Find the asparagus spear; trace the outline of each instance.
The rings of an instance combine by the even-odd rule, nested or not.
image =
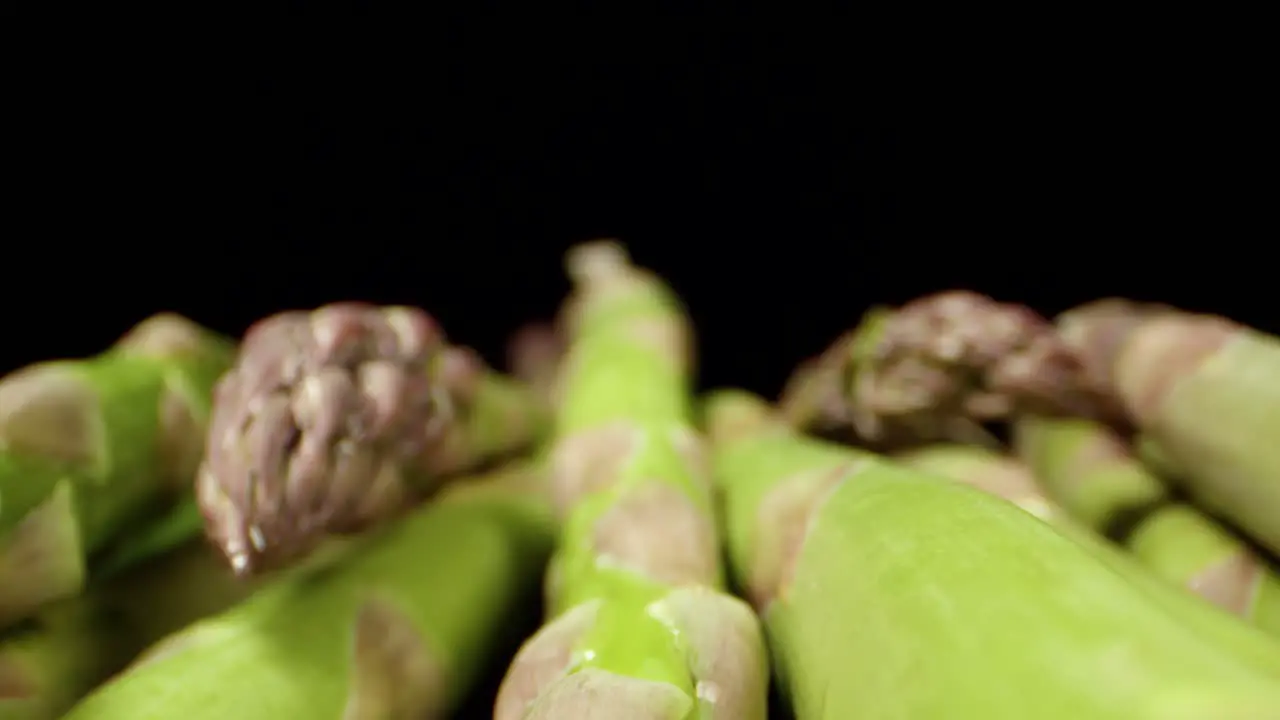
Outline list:
[[[565,720],[607,717],[614,720],[763,719],[766,710],[767,670],[758,624],[749,607],[721,591],[722,573],[709,481],[700,439],[690,423],[690,331],[677,299],[658,278],[632,265],[620,245],[600,241],[573,249],[566,260],[576,288],[563,310],[569,345],[562,367],[552,462],[556,503],[564,526],[547,584],[553,618],[517,654],[500,689],[494,711],[494,720]]]
[[[232,344],[177,315],[161,314],[142,322],[104,354],[91,359],[51,361],[31,366],[0,379],[0,628],[23,618],[46,603],[76,594],[84,585],[87,558],[131,523],[141,519],[192,479],[201,453],[212,385],[231,360]]]
[[[247,332],[234,368],[218,383],[207,451],[196,484],[208,533],[238,573],[247,575],[299,561],[328,536],[360,532],[403,511],[413,497],[435,489],[442,477],[473,467],[479,460],[527,448],[538,430],[540,405],[529,391],[488,371],[474,353],[446,345],[442,332],[424,312],[410,308],[341,303],[306,312],[284,312],[261,321]]]
[[[796,427],[833,433],[842,431],[863,443],[886,447],[935,441],[993,443],[985,424],[1004,421],[1021,412],[1115,414],[1083,376],[1080,360],[1059,338],[1051,324],[1028,309],[996,302],[974,293],[956,291],[925,297],[895,310],[875,307],[854,330],[846,333],[818,358],[800,366],[788,383],[780,400],[782,414]]]
[[[1062,510],[1042,493],[1032,472],[1021,462],[986,448],[960,444],[940,443],[927,445],[896,453],[892,458],[901,463],[941,477],[948,477],[1009,501],[1035,516],[1050,522],[1063,522]]]
[[[1280,555],[1280,444],[1274,440],[1280,425],[1280,340],[1220,317],[1195,314],[1110,300],[1087,305],[1066,313],[1057,321],[1061,334],[1124,407],[1134,424],[1163,460],[1176,469],[1184,488],[1202,505],[1223,516],[1275,554]]]
[[[173,635],[152,648],[129,670],[88,697],[67,716],[67,720],[162,720],[316,718],[444,718],[479,675],[489,655],[506,639],[502,622],[533,594],[552,539],[552,522],[540,484],[530,477],[531,467],[522,464],[446,491],[439,500],[359,540],[349,555],[331,565],[293,568],[236,607]],[[438,547],[448,552],[423,552]]]
[[[1133,456],[1121,439],[1101,424],[1081,420],[1028,417],[1016,422],[1018,453],[1034,468],[1047,492],[1071,514],[1094,529],[1112,535],[1158,575],[1193,592],[1271,632],[1280,632],[1280,579],[1269,563],[1243,542],[1192,507],[1173,501],[1162,483]]]
[[[731,562],[766,621],[776,668],[800,718],[961,717],[1007,718],[1165,718],[1176,702],[1194,696],[1198,709],[1280,708],[1280,681],[1203,638],[1141,589],[1081,547],[1031,516],[990,495],[852,450],[795,435],[770,416],[766,405],[736,392],[715,397],[708,408],[717,481],[724,496]]]
[[[1232,522],[1273,553],[1280,554],[1280,449],[1269,436],[1280,401],[1280,384],[1269,377],[1280,376],[1280,340],[1220,317],[1187,313],[1166,307],[1105,300],[1068,311],[1051,324],[1028,309],[969,293],[952,292],[922,298],[894,311],[878,310],[819,360],[805,366],[784,392],[783,408],[798,426],[816,429],[824,424],[848,427],[865,443],[937,440],[989,440],[982,424],[1023,414],[1068,415],[1104,421],[1122,431],[1138,430],[1148,456],[1159,459],[1199,503]]]
[[[1183,624],[1260,669],[1280,676],[1280,645],[1214,608],[1210,605],[1176,588],[1182,584],[1205,599],[1233,596],[1242,587],[1241,578],[1233,573],[1207,571],[1200,573],[1196,583],[1188,584],[1179,558],[1197,559],[1195,554],[1182,555],[1182,544],[1188,539],[1193,547],[1211,547],[1221,530],[1207,533],[1193,527],[1187,538],[1180,538],[1176,522],[1162,522],[1179,516],[1182,508],[1170,507],[1168,512],[1149,517],[1157,537],[1139,539],[1139,533],[1130,534],[1126,545],[1136,553],[1122,552],[1119,546],[1109,542],[1039,492],[1031,467],[994,451],[974,446],[941,444],[922,447],[895,455],[895,459],[913,467],[948,477],[1009,500],[1052,525],[1060,533],[1075,541],[1147,594]],[[1273,607],[1260,590],[1254,622],[1259,627],[1272,628],[1269,613]],[[1126,493],[1111,493],[1112,497],[1126,498]],[[1224,564],[1222,568],[1238,568],[1242,565]],[[1138,541],[1150,545],[1139,549]],[[1122,485],[1126,473],[1119,473]]]
[[[43,609],[28,625],[20,625],[0,641],[0,720],[50,720],[61,717],[74,703],[124,667],[151,644],[194,621],[223,610],[250,593],[254,584],[237,580],[203,542],[188,542],[185,546],[152,558],[91,587],[86,593]]]

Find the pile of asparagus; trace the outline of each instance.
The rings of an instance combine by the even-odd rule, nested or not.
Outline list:
[[[1280,340],[1217,316],[1114,300],[1092,302],[1053,319],[969,292],[948,292],[869,312],[819,356],[800,365],[775,404],[740,389],[695,395],[694,333],[679,297],[614,241],[576,246],[565,260],[573,287],[554,323],[531,325],[514,335],[506,374],[490,368],[419,309],[342,303],[260,320],[237,343],[170,313],[149,318],[96,358],[44,362],[0,378],[0,720],[408,719],[457,717],[489,672],[505,675],[482,714],[500,720],[698,720],[940,718],[1280,719]]]

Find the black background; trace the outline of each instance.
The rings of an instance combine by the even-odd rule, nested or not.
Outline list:
[[[897,303],[945,287],[967,287],[1052,312],[1100,295],[1124,294],[1228,313],[1272,330],[1279,328],[1267,276],[1276,227],[1265,206],[1275,156],[1253,94],[1190,76],[1113,76],[1107,86],[1053,72],[976,81],[968,76],[909,81],[886,63],[840,63],[841,51],[770,57],[735,47],[690,44],[681,59],[634,61],[620,48],[583,47],[552,60],[492,42],[429,60],[385,59],[340,43],[220,65],[167,66],[153,57],[135,69],[82,67],[61,87],[36,78],[12,105],[20,126],[5,139],[4,253],[5,371],[44,357],[92,354],[150,312],[173,309],[230,334],[270,312],[346,298],[416,304],[436,313],[451,336],[499,362],[505,337],[523,321],[551,315],[565,290],[560,257],[573,242],[611,235],[627,242],[636,260],[664,274],[686,300],[701,332],[703,385],[736,384],[772,394],[795,362],[817,351],[873,302]]]

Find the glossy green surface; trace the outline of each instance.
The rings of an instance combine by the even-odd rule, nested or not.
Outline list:
[[[1280,682],[1259,667],[1277,658],[1269,639],[1205,605],[1204,610],[1255,640],[1259,652],[1244,660],[1187,625],[1197,612],[1170,612],[1178,603],[1135,581],[1096,553],[1012,505],[961,484],[881,461],[856,463],[811,516],[791,579],[765,614],[777,668],[800,720],[923,717],[1044,718],[1157,718],[1173,696],[1188,692],[1203,697],[1280,699]],[[715,446],[716,479],[726,497],[730,523],[744,528],[730,534],[735,567],[741,577],[757,552],[751,530],[767,492],[831,462],[842,449],[796,438],[789,444],[774,426],[761,422],[762,433],[740,432]],[[719,412],[759,412],[762,407],[722,401]],[[717,410],[710,412],[714,438]]]

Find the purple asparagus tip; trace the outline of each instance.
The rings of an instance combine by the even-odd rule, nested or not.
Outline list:
[[[221,379],[216,389],[205,458],[197,478],[197,491],[209,535],[238,574],[247,575],[287,563],[309,552],[326,535],[356,532],[398,511],[406,501],[406,464],[443,432],[452,412],[447,393],[433,382],[429,369],[445,349],[443,333],[428,315],[417,309],[338,302],[309,312],[289,311],[261,320],[247,331],[236,365]]]

